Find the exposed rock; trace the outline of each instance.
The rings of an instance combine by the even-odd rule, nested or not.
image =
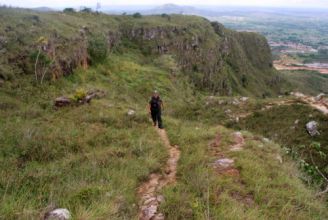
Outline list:
[[[136,111],[129,109],[131,110],[128,110],[127,114],[130,116],[132,116],[136,114]]]
[[[57,107],[61,107],[68,106],[72,103],[71,99],[64,96],[60,97],[59,97],[55,99],[55,106]]]
[[[102,98],[107,94],[103,91],[98,89],[94,89],[96,90],[91,90],[87,92],[87,95],[93,96],[95,98]]]
[[[226,115],[227,114],[230,114],[232,111],[229,109],[225,110]]]
[[[315,97],[314,100],[317,102],[322,100],[325,96],[325,94],[323,93],[321,93]]]
[[[75,101],[67,97],[63,96],[56,98],[55,101],[54,105],[57,107],[63,107],[68,106],[74,104],[81,104],[90,103],[92,99],[97,98],[101,98],[105,96],[105,92],[100,90],[90,90],[92,91],[88,91],[85,97],[80,99],[77,101]]]
[[[221,105],[226,104],[226,101],[224,100],[219,100],[218,104]]]
[[[267,138],[264,138],[262,139],[265,143],[269,143],[271,141]]]
[[[100,90],[90,90],[92,91],[88,91],[87,94],[87,95],[84,100],[81,100],[88,103],[90,103],[91,100],[95,98],[101,98],[105,96],[105,92]]]
[[[283,163],[283,159],[282,159],[281,155],[277,155],[276,158],[279,162],[281,165]]]
[[[160,195],[157,196],[157,201],[161,203],[164,201],[164,196]]]
[[[292,95],[298,98],[303,98],[306,96],[302,93],[298,92],[291,92],[291,96]]]
[[[66,220],[70,219],[71,215],[69,211],[70,210],[68,210],[64,208],[58,208],[60,209],[56,209],[49,212],[45,214],[44,219],[45,220]]]
[[[219,159],[215,161],[214,165],[219,168],[227,168],[233,165],[234,164],[234,160],[233,159],[225,158],[221,158],[223,159]]]
[[[245,102],[250,98],[246,97],[242,97],[241,96],[240,101]]]
[[[299,124],[299,119],[295,120],[294,124],[297,125]]]
[[[309,134],[312,136],[320,135],[320,132],[318,130],[318,123],[315,121],[311,121],[306,124],[306,128]]]
[[[230,147],[230,150],[233,151],[240,151],[242,150],[245,143],[245,140],[241,132],[237,132],[233,133],[233,135],[235,144]]]
[[[239,105],[241,103],[236,99],[235,98],[232,102],[233,105]]]

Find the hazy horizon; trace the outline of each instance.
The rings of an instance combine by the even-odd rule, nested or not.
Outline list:
[[[189,1],[185,0],[177,0],[173,2],[166,0],[159,0],[155,1],[149,0],[142,0],[138,1],[138,5],[127,0],[101,0],[103,1],[97,0],[76,0],[72,1],[62,0],[53,1],[31,0],[26,0],[24,1],[20,0],[2,1],[0,0],[0,5],[6,5],[16,7],[32,8],[37,7],[49,7],[53,8],[74,7],[84,6],[93,7],[99,2],[100,2],[102,6],[128,7],[129,6],[133,7],[152,6],[157,6],[165,4],[174,4],[188,6],[222,6],[245,7],[275,7],[298,8],[328,8],[328,1],[322,0],[292,0],[288,1],[282,0],[250,0],[246,2],[242,0],[230,0],[228,4],[223,0],[193,0]]]

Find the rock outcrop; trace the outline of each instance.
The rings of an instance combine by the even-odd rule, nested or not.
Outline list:
[[[90,40],[98,36],[104,37],[102,44],[109,52],[122,48],[127,49],[131,46],[138,49],[147,56],[166,54],[172,55],[180,68],[198,88],[222,95],[242,94],[246,90],[252,91],[256,95],[261,96],[273,93],[280,79],[272,67],[272,60],[269,45],[263,36],[253,33],[245,33],[228,30],[222,25],[216,22],[211,22],[201,17],[193,16],[172,15],[169,19],[159,17],[145,17],[138,19],[131,17],[124,17],[104,15],[95,20],[88,16],[79,16],[74,14],[65,17],[63,22],[62,14],[52,13],[52,19],[48,19],[46,14],[39,15],[37,12],[33,12],[39,21],[33,24],[33,29],[28,32],[17,29],[12,25],[20,23],[19,16],[8,13],[8,19],[4,20],[4,27],[13,27],[7,30],[2,30],[0,39],[2,48],[7,51],[10,56],[2,56],[0,62],[11,67],[18,69],[18,72],[34,73],[35,52],[42,47],[42,54],[50,65],[46,79],[55,79],[72,73],[77,67],[88,68],[91,61],[90,48]],[[20,39],[20,46],[16,48],[6,46],[17,43],[10,40],[12,34]],[[41,37],[42,45],[36,43]],[[251,85],[256,83],[257,87]]]

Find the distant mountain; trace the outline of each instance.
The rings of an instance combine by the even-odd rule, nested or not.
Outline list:
[[[42,12],[50,12],[57,11],[55,9],[47,7],[38,7],[36,8],[32,8],[33,11]]]
[[[172,4],[164,4],[166,5],[159,6],[154,8],[150,10],[140,12],[143,14],[149,15],[150,14],[186,14],[190,15],[209,16],[213,16],[217,15],[217,13],[213,11],[205,9],[199,9],[191,6],[187,6]]]

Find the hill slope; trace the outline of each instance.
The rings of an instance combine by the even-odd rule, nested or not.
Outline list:
[[[35,62],[40,58],[38,65],[43,64],[49,68],[45,78],[58,78],[63,75],[71,74],[76,67],[81,66],[87,67],[92,61],[90,47],[95,46],[91,43],[95,41],[103,48],[107,48],[109,52],[118,51],[124,52],[124,48],[138,48],[151,59],[162,54],[169,54],[177,62],[178,66],[198,88],[222,95],[244,94],[260,96],[277,94],[280,90],[278,86],[281,82],[279,75],[272,67],[272,61],[269,47],[264,37],[251,33],[241,33],[228,30],[218,23],[211,23],[203,18],[194,16],[149,16],[138,18],[130,16],[109,16],[100,14],[76,13],[39,13],[25,10],[0,8],[0,16],[7,19],[1,19],[0,30],[0,50],[2,54],[0,61],[1,65],[0,74],[1,78],[10,79],[17,75],[35,72]],[[41,49],[41,57],[36,56]]]
[[[237,85],[242,70],[252,75],[248,82],[253,85],[257,76],[264,81],[276,74],[265,61],[271,56],[252,57],[252,53],[264,53],[266,47],[248,47],[249,42],[259,45],[266,44],[262,37],[253,34],[232,32],[198,17],[172,16],[173,24],[165,18],[159,17],[134,18],[87,14],[38,14],[24,10],[3,10],[1,16],[7,16],[11,21],[1,19],[1,36],[5,36],[5,48],[1,47],[1,76],[6,79],[0,87],[0,219],[38,219],[54,208],[63,207],[71,212],[73,219],[137,219],[140,201],[137,191],[152,173],[166,174],[165,164],[169,156],[164,143],[158,137],[145,108],[149,95],[154,88],[159,90],[165,103],[164,122],[171,144],[179,146],[181,153],[177,168],[176,184],[163,188],[160,193],[165,199],[159,210],[169,219],[204,219],[208,218],[249,219],[327,219],[327,208],[323,199],[315,197],[315,190],[306,186],[300,179],[300,174],[293,161],[280,150],[279,146],[259,136],[242,131],[241,151],[230,151],[235,144],[235,132],[218,125],[231,120],[227,110],[238,111],[260,109],[265,101],[252,99],[245,103],[229,97],[207,97],[196,86],[202,89],[225,91],[226,85],[216,78],[208,85],[207,77],[218,77],[222,74],[236,84],[231,83],[232,93],[253,93],[260,96],[264,91],[275,91],[264,83],[258,90]],[[41,42],[42,54],[50,59],[49,73],[43,83],[37,83],[34,74],[35,52]],[[54,107],[54,99],[62,96],[69,97],[73,104],[64,108]],[[226,170],[215,166],[220,159],[230,159],[234,161]],[[100,91],[100,96],[87,103],[82,102],[88,92]],[[198,42],[198,49],[189,49],[194,36],[209,36]],[[217,59],[224,65],[215,64],[215,57],[204,57],[209,52],[224,57]],[[215,50],[217,43],[230,53],[224,55]],[[103,54],[104,38],[109,50]],[[178,33],[170,32],[172,26],[177,28]],[[210,75],[212,69],[220,71]],[[265,76],[257,75],[269,71]],[[228,42],[220,45],[220,40]],[[210,72],[200,74],[201,70]],[[165,35],[171,33],[171,37]]]

